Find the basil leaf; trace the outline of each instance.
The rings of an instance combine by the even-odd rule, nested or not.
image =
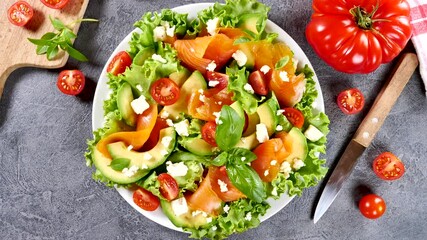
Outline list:
[[[113,159],[109,166],[114,170],[118,171],[122,171],[124,168],[128,167],[130,163],[130,159],[124,158],[115,158],[117,159]]]
[[[237,144],[241,137],[244,125],[244,119],[240,117],[236,111],[232,108],[230,106],[224,105],[222,108],[219,119],[221,123],[217,125],[216,133],[215,138],[219,148],[224,151],[228,150],[232,148]]]
[[[48,45],[38,45],[36,49],[36,54],[38,55],[42,55],[46,53],[47,53],[47,51],[49,47]]]
[[[211,164],[215,166],[222,166],[226,164],[224,163],[226,163],[229,156],[230,155],[226,152],[222,152],[212,160]]]
[[[247,37],[241,37],[237,39],[233,42],[233,45],[241,44],[242,43],[246,43],[251,41],[251,39]]]
[[[275,64],[275,69],[277,70],[283,68],[289,61],[289,56],[286,56],[282,58]]]
[[[76,34],[69,29],[64,29],[62,32],[61,36],[65,38],[65,40],[70,41],[71,39],[75,39],[77,36]]]
[[[49,40],[54,38],[56,35],[56,34],[52,32],[48,32],[44,34],[41,38],[41,39],[45,40]]]
[[[79,61],[86,62],[84,61],[88,61],[87,57],[80,52],[76,49],[72,47],[73,46],[67,44],[67,47],[63,50],[67,51],[70,56]]]
[[[64,30],[62,29],[67,28],[65,24],[57,18],[53,18],[49,17],[52,24],[55,29],[59,31]]]
[[[257,157],[253,152],[247,149],[243,148],[234,148],[228,151],[229,159],[230,164],[245,164],[253,161],[258,158]]]
[[[40,46],[46,45],[50,45],[52,42],[53,41],[42,39],[34,39],[28,38],[29,41],[34,44]]]
[[[47,56],[48,61],[49,60],[52,60],[57,56],[59,49],[57,45],[50,45],[47,50],[46,52]]]
[[[227,164],[226,167],[227,174],[230,180],[237,189],[238,189],[250,199],[260,203],[267,197],[264,185],[258,174],[249,166],[245,164]]]

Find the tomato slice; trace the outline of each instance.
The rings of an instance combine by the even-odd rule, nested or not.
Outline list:
[[[69,0],[41,0],[42,3],[46,6],[50,8],[57,9],[61,9],[65,7],[68,4]]]
[[[380,178],[384,180],[394,180],[398,179],[403,176],[403,175],[405,171],[405,167],[403,163],[402,163],[400,159],[390,152],[385,152],[376,157],[373,163],[373,169],[376,175]]]
[[[9,8],[7,12],[9,21],[13,24],[17,26],[23,26],[27,24],[30,21],[34,14],[34,11],[30,4],[24,1],[20,1],[16,2]]]
[[[354,114],[358,113],[363,109],[365,101],[364,102],[364,97],[362,93],[359,89],[355,88],[345,90],[340,93],[337,98],[337,103],[340,109],[346,114]]]
[[[170,175],[166,173],[161,173],[158,177],[158,182],[159,180],[160,184],[159,190],[163,197],[170,201],[178,197],[179,191],[179,187],[177,181]]]
[[[279,138],[273,138],[256,147],[252,152],[257,155],[257,159],[251,162],[251,167],[257,172],[261,179],[265,182],[269,182],[273,181],[276,177],[280,169],[280,166],[288,155],[290,154],[286,149],[281,139]]]
[[[303,127],[304,123],[304,116],[300,110],[293,108],[285,108],[282,110],[284,110],[283,114],[285,115],[288,120],[293,126],[301,129]]]
[[[77,70],[65,70],[61,71],[57,79],[57,86],[62,93],[69,95],[76,95],[80,93],[83,89],[85,85],[85,77],[83,73],[81,71]]]
[[[253,87],[255,93],[263,96],[267,95],[269,91],[264,74],[259,70],[257,70],[253,72],[249,75],[248,83]]]
[[[363,216],[370,219],[376,219],[382,216],[386,210],[386,204],[384,200],[379,196],[374,194],[369,194],[362,197],[362,198],[359,202],[359,209]]]
[[[161,78],[153,83],[150,90],[151,94],[151,95],[155,101],[161,105],[165,106],[174,104],[179,98],[180,93],[180,89],[178,85],[172,80],[168,78]]]
[[[152,211],[156,210],[159,206],[160,205],[160,201],[158,197],[154,195],[150,192],[144,189],[139,187],[133,194],[133,200],[136,205],[147,211]]]
[[[216,123],[212,121],[209,121],[204,124],[201,130],[202,137],[206,142],[215,147],[217,147],[217,144],[215,139],[216,129]]]
[[[228,86],[229,76],[225,74],[217,72],[211,71],[207,71],[206,74],[206,78],[208,81],[208,86],[212,87],[218,90],[219,91],[227,87]]]
[[[220,167],[210,167],[209,171],[212,171],[210,178],[212,189],[215,192],[219,198],[225,202],[229,202],[237,200],[241,198],[245,198],[246,196],[237,189],[232,183],[229,178],[227,174],[226,168],[227,167],[224,166]]]
[[[129,54],[125,51],[120,51],[122,52],[118,52],[113,58],[109,64],[107,68],[107,72],[112,74],[116,76],[121,73],[125,72],[126,68],[130,66],[132,63],[132,59]]]

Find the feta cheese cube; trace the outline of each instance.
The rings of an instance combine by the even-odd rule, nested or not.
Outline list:
[[[216,17],[216,18],[208,20],[206,23],[206,27],[207,31],[210,35],[215,35],[217,32],[217,28],[219,25],[219,18]]]
[[[220,185],[220,191],[223,192],[227,192],[228,190],[227,184],[223,181],[219,179],[218,178],[218,182],[217,180],[219,187]]]
[[[270,165],[275,166],[277,164],[277,160],[271,160]]]
[[[217,86],[220,82],[216,80],[211,80],[213,81],[209,81],[208,85],[210,86],[208,87],[213,87]]]
[[[169,23],[166,27],[166,35],[170,37],[174,37],[175,33],[175,29],[176,27],[175,25],[171,27],[170,28]]]
[[[276,131],[282,131],[283,130],[283,126],[279,125],[276,126]]]
[[[147,161],[152,159],[153,158],[151,154],[146,152],[145,154],[144,152],[143,159],[146,160],[147,160]]]
[[[167,148],[167,146],[168,148],[172,140],[172,137],[168,136],[166,136],[162,138],[161,142],[163,146]]]
[[[264,171],[264,176],[268,176],[269,174],[269,170],[268,169]]]
[[[168,111],[164,110],[162,110],[160,114],[160,117],[163,119],[165,119],[169,117],[170,113]]]
[[[211,229],[213,230],[211,231],[216,231],[217,230],[217,226],[213,226]]]
[[[248,83],[246,83],[243,88],[244,88],[244,90],[251,94],[254,94],[254,90],[250,84]]]
[[[148,165],[146,164],[142,164],[141,167],[141,169],[148,169]]]
[[[154,28],[153,33],[154,41],[156,42],[164,40],[166,36],[166,30],[164,26],[156,26],[158,27]]]
[[[278,111],[277,109],[276,115],[278,116],[282,115],[285,111],[286,110],[280,109]]]
[[[220,120],[220,118],[221,112],[213,112],[213,114],[216,118],[215,119],[216,124],[220,125],[221,123],[222,125],[222,120]]]
[[[290,173],[292,170],[290,163],[286,161],[285,161],[281,164],[280,169],[279,171],[283,173]]]
[[[131,151],[133,149],[133,145],[129,145],[127,148],[128,151]]]
[[[167,63],[167,60],[162,57],[162,56],[157,54],[153,54],[152,57],[152,59],[161,63]]]
[[[299,170],[301,167],[305,166],[304,162],[300,159],[294,159],[293,165],[292,166],[295,170]]]
[[[251,212],[248,212],[245,217],[245,220],[250,221],[251,221],[252,217]]]
[[[183,136],[189,136],[188,127],[189,127],[189,123],[187,119],[184,120],[178,123],[174,124],[175,129],[178,135]]]
[[[285,71],[280,71],[279,75],[282,81],[284,82],[288,82],[290,81],[288,75],[289,74]]]
[[[160,149],[160,154],[163,156],[165,156],[169,154],[169,153],[166,149],[162,149],[161,151]]]
[[[236,52],[232,54],[232,57],[236,60],[239,67],[241,67],[245,65],[247,61],[247,57],[243,51],[239,50],[236,51]]]
[[[166,121],[167,125],[171,127],[172,126],[174,126],[174,124],[172,120],[170,119],[166,119]]]
[[[166,168],[169,174],[173,177],[179,177],[184,176],[187,174],[188,170],[188,168],[183,162],[173,163],[169,161],[167,162],[166,163]]]
[[[139,167],[132,165],[134,166],[132,166],[129,168],[124,168],[122,171],[122,172],[125,176],[130,177],[134,176],[139,169]]]
[[[145,96],[141,95],[139,98],[135,99],[131,102],[131,106],[133,110],[136,114],[142,114],[145,110],[149,108],[150,105],[149,104],[146,100]]]
[[[271,192],[271,193],[273,196],[277,196],[278,195],[277,190],[277,189],[278,188],[274,187]]]
[[[185,197],[182,197],[175,200],[171,201],[171,205],[172,209],[176,216],[179,216],[188,212],[188,206]]]
[[[256,125],[256,137],[259,142],[262,143],[268,140],[269,140],[269,136],[266,125],[264,123],[260,123]]]
[[[313,142],[315,142],[322,138],[324,135],[321,131],[314,126],[310,124],[306,131],[305,130],[304,134],[306,137],[308,139]]]
[[[138,84],[135,86],[138,91],[143,92],[143,89],[141,85],[139,84]]]
[[[210,62],[206,68],[206,70],[211,71],[215,71],[215,70],[217,66],[215,62],[216,61],[211,61],[213,62]]]
[[[223,210],[225,213],[228,213],[230,209],[231,208],[227,205],[224,205]]]
[[[260,69],[260,71],[264,73],[265,74],[267,74],[270,70],[271,68],[267,65],[263,65]]]

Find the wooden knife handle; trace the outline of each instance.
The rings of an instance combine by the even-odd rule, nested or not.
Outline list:
[[[366,147],[368,147],[381,127],[387,116],[418,65],[417,55],[413,53],[406,53],[402,55],[388,80],[379,93],[366,117],[364,119],[355,133],[354,140]]]

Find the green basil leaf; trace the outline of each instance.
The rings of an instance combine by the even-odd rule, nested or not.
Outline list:
[[[70,30],[70,29],[67,28],[63,30],[61,34],[61,36],[65,38],[66,41],[71,41],[69,40],[74,39],[78,36],[75,33]]]
[[[36,49],[36,53],[37,55],[41,55],[46,54],[49,47],[48,45],[38,45]]]
[[[232,108],[230,106],[224,105],[222,108],[219,119],[221,123],[217,125],[216,133],[215,138],[219,148],[224,151],[228,150],[232,148],[237,144],[241,137],[244,125],[244,119],[240,117],[236,111]]]
[[[44,40],[48,40],[52,39],[58,35],[52,32],[48,32],[46,33],[40,38]]]
[[[52,60],[57,56],[59,49],[57,45],[50,45],[46,51],[47,57],[48,60]]]
[[[253,161],[258,158],[257,157],[253,152],[247,149],[243,148],[234,148],[228,151],[229,156],[230,155],[229,159],[230,164],[245,164]]]
[[[214,158],[211,162],[212,165],[217,166],[221,166],[225,165],[226,161],[227,162],[229,154],[226,152],[221,152],[219,155]]]
[[[226,167],[227,174],[230,180],[237,189],[238,189],[250,199],[259,203],[266,199],[267,195],[265,190],[264,185],[258,174],[249,166],[245,164],[227,164]]]
[[[65,24],[57,18],[53,18],[49,16],[51,22],[54,28],[59,31],[64,30],[62,29],[67,28]]]
[[[283,68],[289,61],[289,56],[286,56],[282,58],[275,64],[275,69],[277,70]]]
[[[80,52],[76,49],[72,47],[73,46],[67,44],[67,47],[63,50],[67,51],[70,56],[79,61],[86,62],[84,61],[88,61],[87,57]]]
[[[34,39],[28,38],[29,41],[34,44],[40,46],[46,45],[50,45],[52,42],[51,40],[39,39]]]
[[[128,167],[130,163],[130,159],[124,158],[115,158],[117,159],[113,159],[109,166],[114,170],[118,171],[122,171],[124,168]]]
[[[235,45],[243,43],[250,42],[251,40],[250,38],[246,37],[241,37],[237,39],[233,42],[233,45]]]

